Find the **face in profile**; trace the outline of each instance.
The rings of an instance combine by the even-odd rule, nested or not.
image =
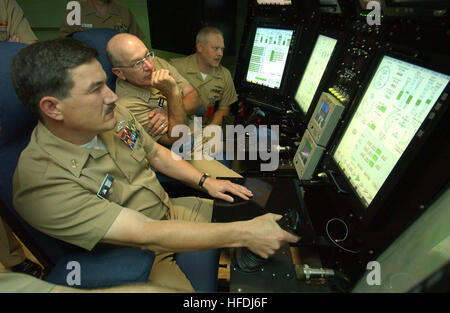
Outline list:
[[[149,51],[143,42],[136,38],[130,36],[124,44],[125,45],[120,62],[120,66],[113,69],[114,73],[120,78],[140,87],[146,88],[150,85],[153,73],[156,69],[154,63],[153,55]]]
[[[116,94],[106,85],[107,77],[100,63],[95,59],[87,63],[80,65],[69,72],[72,77],[73,85],[69,92],[69,96],[64,99],[60,100],[59,107],[63,117],[64,126],[73,133],[91,135],[95,135],[114,128],[117,121],[114,115],[115,102],[118,98]]]

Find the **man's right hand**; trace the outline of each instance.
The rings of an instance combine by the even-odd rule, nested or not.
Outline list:
[[[301,238],[280,228],[277,221],[282,218],[282,215],[268,213],[248,221],[247,230],[248,237],[245,238],[245,245],[249,250],[263,258],[266,259],[273,255],[281,247],[284,242],[295,243]]]
[[[161,92],[164,96],[168,97],[179,91],[175,80],[170,74],[169,70],[163,69],[159,69],[161,70],[157,70],[152,73],[151,82],[151,86],[161,91]]]

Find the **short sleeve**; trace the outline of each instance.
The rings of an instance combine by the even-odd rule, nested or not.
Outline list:
[[[228,107],[233,103],[237,101],[238,99],[234,84],[230,73],[227,69],[223,68],[224,70],[224,78],[225,82],[224,93],[221,101],[220,102],[219,107],[223,108]]]
[[[72,174],[58,167],[58,165],[50,162],[44,164],[30,158],[21,159],[15,172],[13,185],[14,195],[14,204],[20,215],[31,225],[40,231],[58,239],[89,250],[93,249],[98,242],[102,239],[122,209],[121,205],[99,198],[93,193],[79,185]]]
[[[37,38],[33,32],[30,26],[28,21],[25,17],[22,10],[16,1],[12,0],[8,8],[7,9],[8,13],[8,17],[10,25],[10,36],[13,35],[19,36],[20,42],[24,43],[37,40]]]

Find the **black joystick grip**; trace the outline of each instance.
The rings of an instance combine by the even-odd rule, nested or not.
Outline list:
[[[231,260],[233,265],[239,270],[247,273],[259,271],[262,267],[268,260],[260,257],[255,254],[246,248],[235,248],[231,250]],[[277,222],[282,229],[292,233],[296,233],[299,230],[300,220],[298,212],[294,209],[288,209],[283,215],[283,217],[279,220]]]
[[[288,209],[288,211],[282,215],[284,216],[279,220],[277,222],[282,229],[292,233],[296,233],[298,231],[299,225],[299,216],[298,212],[294,209]]]

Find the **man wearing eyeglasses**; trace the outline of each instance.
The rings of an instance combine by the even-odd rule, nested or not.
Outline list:
[[[107,53],[113,68],[113,72],[117,75],[116,90],[118,97],[117,105],[126,107],[155,140],[167,146],[172,145],[179,137],[171,136],[173,127],[177,125],[188,125],[188,116],[195,113],[202,106],[197,92],[187,80],[171,65],[166,61],[154,55],[139,38],[129,34],[118,34],[111,39],[107,46]],[[193,158],[188,162],[201,171],[207,173],[213,177],[242,177],[216,160],[203,158],[199,161]],[[181,99],[172,97],[178,90],[181,94]]]

